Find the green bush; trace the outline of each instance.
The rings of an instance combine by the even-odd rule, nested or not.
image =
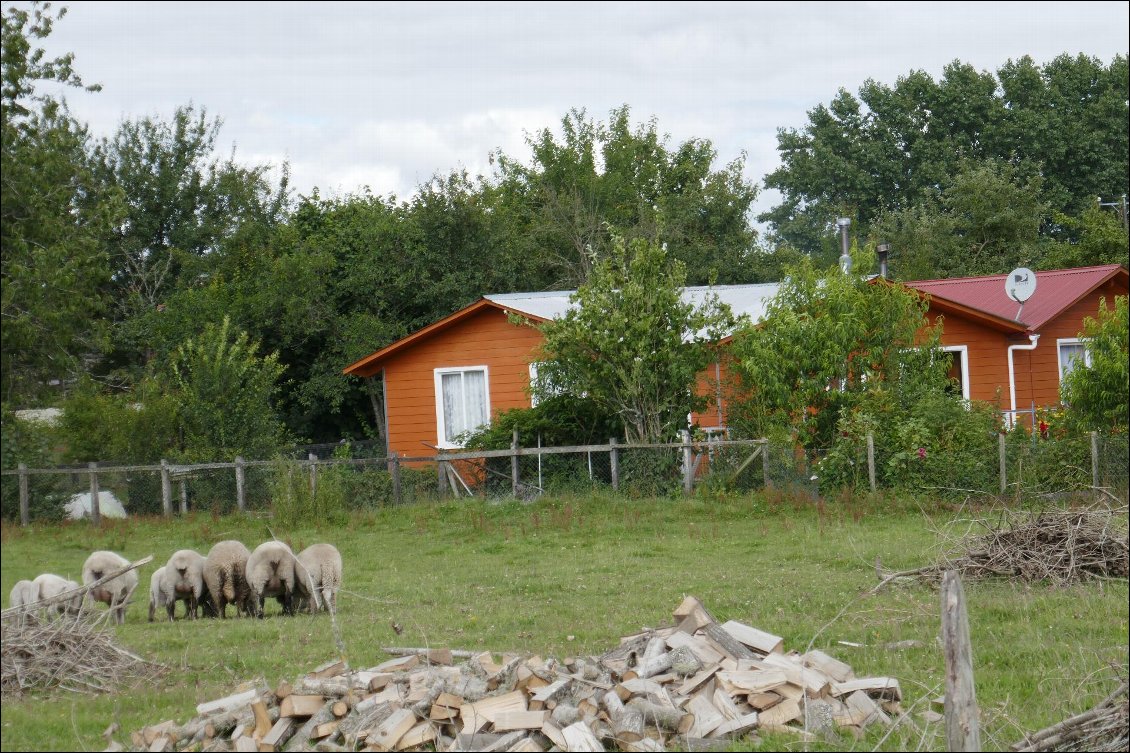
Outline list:
[[[274,517],[280,526],[288,529],[305,526],[344,525],[348,519],[346,500],[347,483],[344,477],[349,470],[342,466],[324,466],[318,468],[316,490],[311,494],[309,467],[295,460],[279,458],[273,464],[274,471],[271,481],[271,505]]]
[[[42,468],[54,465],[52,446],[52,432],[45,427],[15,418],[14,414],[5,408],[0,419],[0,465],[5,471],[17,469],[21,462],[31,468]],[[65,513],[63,506],[66,500],[61,475],[37,475],[28,476],[29,506],[29,519],[34,520],[61,520]],[[0,514],[6,520],[20,520],[18,475],[6,476],[0,485]]]

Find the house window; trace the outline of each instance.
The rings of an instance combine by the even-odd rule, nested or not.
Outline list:
[[[952,389],[955,395],[959,395],[964,400],[970,400],[970,388],[968,358],[968,345],[955,345],[953,346],[942,346],[941,350],[948,355],[950,363],[947,375],[951,381]]]
[[[531,407],[536,407],[540,402],[542,397],[553,397],[566,394],[566,390],[559,385],[552,382],[548,381],[546,374],[542,373],[542,377],[543,381],[539,384],[539,367],[543,364],[537,361],[529,363],[530,389]],[[534,387],[540,388],[541,394],[539,397],[539,390]],[[587,395],[587,393],[582,393],[582,396]]]
[[[434,370],[436,397],[439,446],[445,448],[456,448],[461,435],[475,430],[489,423],[490,410],[487,366],[454,368],[438,368]]]
[[[1091,366],[1091,357],[1083,342],[1077,338],[1065,338],[1057,340],[1060,381],[1062,383],[1067,375],[1080,364],[1087,366]]]

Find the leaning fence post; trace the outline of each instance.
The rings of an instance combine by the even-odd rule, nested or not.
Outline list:
[[[1005,495],[1007,488],[1007,446],[1005,434],[999,432],[998,437],[999,461],[1000,491],[1001,496]]]
[[[245,460],[240,456],[235,457],[235,470],[237,507],[240,512],[246,512],[245,483]]]
[[[875,458],[874,443],[874,439],[873,435],[869,433],[866,437],[867,461],[868,475],[871,492],[875,493],[877,489],[876,478]]]
[[[28,468],[25,463],[18,463],[19,483],[19,502],[20,520],[21,526],[28,526],[30,521],[29,514],[29,487]]]
[[[171,517],[172,513],[172,499],[171,482],[169,464],[167,460],[163,459],[160,461],[161,468],[162,509],[165,517]]]
[[[388,464],[393,490],[393,502],[395,506],[400,506],[402,502],[402,494],[400,472],[400,463],[398,454],[392,451]]]
[[[519,439],[519,433],[516,428],[512,433],[511,453],[511,469],[512,493],[515,498],[518,498],[519,492],[519,457],[518,453]]]
[[[942,635],[945,658],[945,700],[944,704],[947,751],[980,751],[979,721],[973,677],[972,658],[968,620],[963,590],[959,574],[951,570],[944,573],[941,587]]]
[[[614,491],[618,491],[619,487],[619,455],[617,447],[617,441],[615,437],[611,437],[609,441],[611,484]]]
[[[693,476],[692,451],[690,441],[690,433],[686,430],[680,430],[682,441],[683,486],[683,493],[689,495],[693,487]]]
[[[90,476],[91,514],[91,519],[94,525],[100,525],[101,519],[99,493],[99,481],[97,471],[98,462],[90,462],[88,465]]]
[[[1092,477],[1093,487],[1097,490],[1100,486],[1100,481],[1099,444],[1098,433],[1094,431],[1090,433],[1091,443]]]

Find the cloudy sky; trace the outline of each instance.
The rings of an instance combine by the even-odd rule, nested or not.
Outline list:
[[[473,174],[488,172],[492,149],[525,158],[525,133],[557,124],[570,108],[583,108],[603,121],[612,108],[628,103],[636,123],[654,117],[673,144],[692,137],[712,140],[723,163],[747,153],[747,177],[757,182],[777,165],[776,129],[804,127],[808,110],[830,100],[841,86],[855,93],[868,77],[888,84],[917,68],[936,76],[955,58],[994,73],[1005,61],[1028,55],[1041,64],[1062,53],[1091,55],[1106,63],[1130,50],[1130,2],[831,3],[319,3],[63,2],[70,10],[44,44],[50,53],[75,52],[75,67],[88,83],[102,83],[102,93],[67,92],[72,111],[98,134],[110,134],[122,118],[153,114],[168,117],[176,106],[192,102],[224,120],[219,142],[249,163],[289,163],[298,192],[348,193],[363,187],[405,198],[432,175],[463,166]],[[766,193],[757,208],[766,210],[777,198]]]

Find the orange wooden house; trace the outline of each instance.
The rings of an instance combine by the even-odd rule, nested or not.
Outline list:
[[[1086,317],[1096,318],[1100,299],[1106,298],[1108,308],[1113,309],[1115,296],[1127,296],[1128,272],[1121,264],[1037,272],[1035,293],[1021,306],[1006,293],[1007,275],[906,282],[907,286],[929,296],[929,321],[942,317],[942,348],[954,354],[951,375],[957,380],[966,399],[995,402],[1011,421],[1022,415],[1030,423],[1033,409],[1059,405],[1062,379],[1081,358],[1085,364],[1088,357],[1080,337]]]
[[[431,455],[433,447],[455,449],[459,435],[484,424],[500,411],[530,406],[529,384],[542,338],[537,328],[511,323],[509,313],[517,314],[536,324],[561,316],[569,309],[571,291],[490,295],[346,367],[345,374],[382,380],[388,450],[403,456]],[[1114,296],[1127,294],[1127,269],[1118,265],[1037,273],[1037,290],[1022,310],[1005,294],[1005,275],[905,283],[930,298],[929,321],[943,317],[942,347],[955,355],[953,373],[966,399],[996,402],[1002,410],[1013,412],[1059,403],[1059,381],[1077,358],[1087,358],[1079,338],[1084,318],[1097,316],[1100,298],[1106,297],[1111,308]],[[714,293],[737,313],[761,321],[777,284],[686,288],[684,298],[695,303],[708,293]],[[702,427],[717,430],[726,426],[726,396],[717,387],[725,378],[724,365],[718,364],[699,378],[700,389],[713,397],[711,406],[692,419]]]
[[[531,406],[529,387],[542,337],[537,328],[511,323],[509,313],[517,314],[536,324],[558,317],[569,310],[571,291],[490,295],[348,366],[343,373],[382,380],[388,451],[404,456],[431,455],[431,447],[456,448],[458,435],[479,427],[500,411]],[[767,301],[777,292],[777,284],[685,288],[684,299],[697,304],[708,294],[715,294],[738,315],[747,314],[755,321],[762,317]],[[718,366],[699,381],[715,403],[694,420],[704,427],[723,427],[725,412],[722,395],[715,387],[722,368]]]

